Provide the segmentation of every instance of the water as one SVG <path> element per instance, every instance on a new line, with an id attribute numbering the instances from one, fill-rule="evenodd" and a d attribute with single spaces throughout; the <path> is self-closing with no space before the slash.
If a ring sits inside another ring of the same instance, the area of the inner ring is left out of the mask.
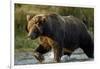
<path id="1" fill-rule="evenodd" d="M 35 64 L 39 64 L 39 61 L 37 60 L 36 59 L 33 55 L 32 57 L 33 53 L 32 51 L 25 51 L 27 52 L 23 51 L 19 52 L 20 51 L 16 51 L 15 54 L 15 59 L 14 64 L 17 65 L 24 65 Z M 78 48 L 80 49 L 76 49 L 72 54 L 70 57 L 66 55 L 62 56 L 61 58 L 61 62 L 69 62 L 80 61 L 91 60 L 85 55 L 87 54 L 83 54 L 85 53 L 81 50 L 83 49 Z M 54 55 L 52 51 L 50 52 L 49 52 L 43 56 L 45 57 L 44 63 L 53 63 L 54 61 L 53 62 Z"/>

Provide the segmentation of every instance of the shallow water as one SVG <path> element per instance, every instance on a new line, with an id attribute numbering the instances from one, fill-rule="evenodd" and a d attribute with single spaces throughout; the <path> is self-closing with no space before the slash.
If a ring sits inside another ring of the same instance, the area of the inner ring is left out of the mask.
<path id="1" fill-rule="evenodd" d="M 24 65 L 35 64 L 39 64 L 39 61 L 35 59 L 36 58 L 32 56 L 33 52 L 31 51 L 16 51 L 15 54 L 14 64 L 17 65 Z M 85 55 L 87 54 L 83 54 L 85 53 L 81 50 L 83 49 L 78 48 L 80 49 L 76 49 L 72 54 L 70 57 L 66 55 L 62 56 L 61 58 L 61 62 L 71 62 L 78 61 L 82 61 L 91 60 Z M 53 57 L 53 52 L 51 52 L 53 51 L 49 52 L 43 56 L 45 57 L 44 63 L 53 63 L 54 61 L 53 62 L 54 55 Z"/>

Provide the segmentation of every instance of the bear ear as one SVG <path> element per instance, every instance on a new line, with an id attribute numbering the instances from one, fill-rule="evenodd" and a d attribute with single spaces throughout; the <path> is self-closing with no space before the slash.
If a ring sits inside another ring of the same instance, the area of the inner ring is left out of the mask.
<path id="1" fill-rule="evenodd" d="M 34 16 L 36 15 L 27 15 L 26 17 L 27 21 L 31 20 L 33 17 Z"/>

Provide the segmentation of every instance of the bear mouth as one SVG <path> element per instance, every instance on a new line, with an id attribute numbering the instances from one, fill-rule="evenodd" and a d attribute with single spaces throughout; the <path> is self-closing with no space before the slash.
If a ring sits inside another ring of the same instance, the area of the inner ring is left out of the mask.
<path id="1" fill-rule="evenodd" d="M 36 36 L 29 37 L 33 40 L 37 38 L 37 37 L 38 36 Z"/>

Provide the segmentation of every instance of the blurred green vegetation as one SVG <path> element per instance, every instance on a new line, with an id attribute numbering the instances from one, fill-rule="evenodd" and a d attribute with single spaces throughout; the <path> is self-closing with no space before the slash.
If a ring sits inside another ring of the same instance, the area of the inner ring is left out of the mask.
<path id="1" fill-rule="evenodd" d="M 94 32 L 94 9 L 92 8 L 86 8 L 76 7 L 78 8 L 74 7 L 68 7 L 54 6 L 37 5 L 27 4 L 15 4 L 14 8 L 15 6 L 14 12 L 15 18 L 14 22 L 15 20 L 14 24 L 15 22 L 14 26 L 15 24 L 15 49 L 24 48 L 36 48 L 34 47 L 38 45 L 37 40 L 35 41 L 31 40 L 27 40 L 27 38 L 24 38 L 27 36 L 27 32 L 25 31 L 25 27 L 27 23 L 26 19 L 26 15 L 28 14 L 35 15 L 41 13 L 56 13 L 61 15 L 64 16 L 72 15 L 82 20 L 84 20 L 87 22 L 85 23 L 87 26 L 89 31 L 90 30 L 92 32 Z"/>

